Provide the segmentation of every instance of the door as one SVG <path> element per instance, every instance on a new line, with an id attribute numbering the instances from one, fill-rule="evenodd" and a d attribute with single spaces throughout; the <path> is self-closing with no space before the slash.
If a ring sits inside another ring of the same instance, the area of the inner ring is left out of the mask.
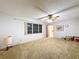
<path id="1" fill-rule="evenodd" d="M 49 37 L 53 37 L 54 36 L 53 33 L 53 25 L 48 25 L 47 27 L 48 31 L 47 29 L 48 34 L 47 32 L 48 36 Z"/>

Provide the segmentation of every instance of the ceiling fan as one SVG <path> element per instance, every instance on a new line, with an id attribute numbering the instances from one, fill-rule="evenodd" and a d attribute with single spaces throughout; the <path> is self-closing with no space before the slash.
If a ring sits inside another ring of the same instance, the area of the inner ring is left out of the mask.
<path id="1" fill-rule="evenodd" d="M 48 12 L 41 8 L 37 6 L 34 7 L 41 11 L 47 14 L 48 15 L 38 18 L 38 20 L 46 18 L 47 19 L 48 17 L 48 19 L 53 21 L 57 20 L 60 16 L 53 16 L 62 12 L 63 12 L 67 11 L 79 6 L 79 4 L 75 4 L 75 5 L 69 7 L 59 11 L 53 14 L 49 14 Z"/>
<path id="2" fill-rule="evenodd" d="M 37 9 L 47 14 L 49 14 L 43 17 L 37 19 L 41 20 L 39 19 L 45 19 L 52 20 L 52 21 L 56 20 L 61 16 L 55 16 L 54 14 L 50 14 L 46 11 L 39 7 L 36 7 Z"/>

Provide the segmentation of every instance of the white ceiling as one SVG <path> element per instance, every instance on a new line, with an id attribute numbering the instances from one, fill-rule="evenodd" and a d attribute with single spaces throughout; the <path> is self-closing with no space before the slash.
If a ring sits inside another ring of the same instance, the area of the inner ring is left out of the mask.
<path id="1" fill-rule="evenodd" d="M 54 14 L 55 13 L 61 16 L 61 19 L 66 19 L 70 18 L 68 19 L 74 18 L 78 18 L 79 16 L 79 0 L 0 0 L 0 12 L 2 12 L 8 15 L 21 18 L 23 19 L 27 19 L 31 18 L 29 19 L 35 18 L 39 18 L 49 14 Z M 36 6 L 41 8 L 41 9 L 45 11 L 45 12 L 42 11 L 37 8 L 36 7 Z M 45 13 L 46 12 L 48 13 Z"/>

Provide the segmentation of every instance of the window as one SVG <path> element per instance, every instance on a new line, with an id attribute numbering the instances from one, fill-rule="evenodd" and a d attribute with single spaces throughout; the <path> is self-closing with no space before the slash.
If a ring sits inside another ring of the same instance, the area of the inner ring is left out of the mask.
<path id="1" fill-rule="evenodd" d="M 38 33 L 38 24 L 33 24 L 33 33 Z"/>
<path id="2" fill-rule="evenodd" d="M 42 33 L 42 25 L 39 25 L 39 33 Z"/>
<path id="3" fill-rule="evenodd" d="M 42 33 L 42 25 L 41 24 L 37 24 L 27 23 L 27 32 L 28 34 L 37 33 Z"/>
<path id="4" fill-rule="evenodd" d="M 27 30 L 28 34 L 31 34 L 32 32 L 32 24 L 31 23 L 27 23 Z"/>

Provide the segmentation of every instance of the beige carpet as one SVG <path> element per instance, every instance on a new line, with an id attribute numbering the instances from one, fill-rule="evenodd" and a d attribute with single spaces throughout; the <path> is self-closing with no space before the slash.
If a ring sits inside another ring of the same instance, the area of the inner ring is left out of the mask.
<path id="1" fill-rule="evenodd" d="M 43 39 L 39 40 L 27 43 L 15 46 L 12 48 L 8 50 L 10 51 L 3 52 L 5 53 L 0 52 L 0 59 L 79 59 L 79 43 L 71 41 L 60 40 L 59 38 L 59 40 L 55 39 Z"/>

